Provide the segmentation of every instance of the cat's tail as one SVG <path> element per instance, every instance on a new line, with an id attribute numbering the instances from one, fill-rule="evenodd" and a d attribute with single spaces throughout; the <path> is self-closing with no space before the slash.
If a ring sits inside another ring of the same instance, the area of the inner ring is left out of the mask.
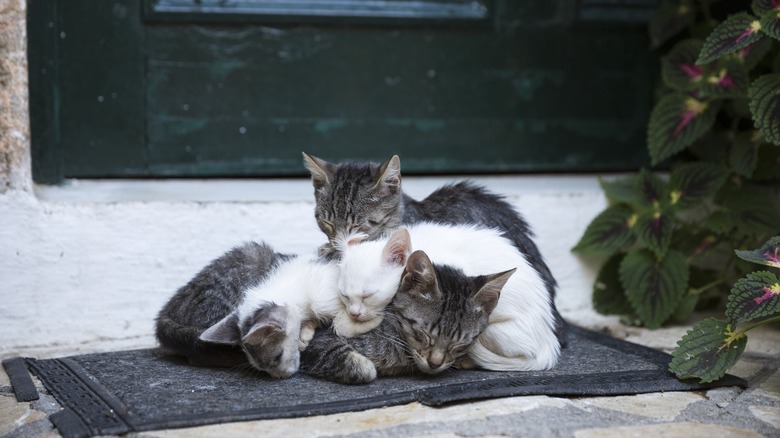
<path id="1" fill-rule="evenodd" d="M 474 362 L 477 365 L 484 369 L 496 371 L 534 371 L 551 369 L 557 364 L 560 353 L 560 345 L 557 341 L 548 343 L 541 344 L 537 350 L 532 354 L 519 354 L 512 356 L 506 356 L 495 352 L 490 349 L 484 344 L 482 339 L 479 337 L 469 350 L 469 356 Z"/>
<path id="2" fill-rule="evenodd" d="M 200 366 L 233 367 L 247 363 L 246 357 L 237 347 L 205 343 L 198 338 L 205 329 L 184 325 L 166 315 L 160 314 L 157 319 L 155 335 L 162 349 L 173 354 L 186 357 L 191 364 Z"/>

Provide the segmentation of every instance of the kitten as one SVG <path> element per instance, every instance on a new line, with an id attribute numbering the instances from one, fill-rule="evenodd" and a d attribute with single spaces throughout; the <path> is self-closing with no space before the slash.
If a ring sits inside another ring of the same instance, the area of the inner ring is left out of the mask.
<path id="1" fill-rule="evenodd" d="M 335 334 L 330 330 L 318 330 L 308 348 L 301 353 L 302 370 L 313 375 L 343 383 L 368 383 L 380 375 L 394 375 L 410 373 L 417 369 L 428 374 L 436 374 L 450 368 L 466 355 L 470 347 L 487 325 L 490 313 L 496 306 L 502 288 L 515 270 L 487 276 L 468 277 L 458 270 L 448 266 L 434 265 L 423 251 L 416 251 L 408 256 L 398 289 L 387 309 L 385 317 L 376 329 L 357 337 L 346 339 Z"/>
<path id="2" fill-rule="evenodd" d="M 560 344 L 555 332 L 556 322 L 554 308 L 544 280 L 517 248 L 497 230 L 480 228 L 470 225 L 448 225 L 429 223 L 422 223 L 400 228 L 387 238 L 344 245 L 342 257 L 339 263 L 340 276 L 349 279 L 342 299 L 346 304 L 340 311 L 342 315 L 353 312 L 345 309 L 359 308 L 360 314 L 373 315 L 372 320 L 355 321 L 355 324 L 378 325 L 383 317 L 382 307 L 392 299 L 404 268 L 403 256 L 396 260 L 387 258 L 387 248 L 392 247 L 395 254 L 410 254 L 413 250 L 422 250 L 438 265 L 447 265 L 461 270 L 469 276 L 516 268 L 517 272 L 507 281 L 496 309 L 491 313 L 488 326 L 469 350 L 469 356 L 474 365 L 493 370 L 538 370 L 551 368 L 556 364 L 560 353 Z M 338 326 L 345 317 L 334 319 L 334 328 L 343 333 L 349 330 Z M 374 297 L 384 297 L 385 302 L 378 301 Z"/>
<path id="3" fill-rule="evenodd" d="M 258 284 L 280 263 L 290 259 L 290 256 L 276 253 L 267 245 L 254 242 L 249 242 L 232 249 L 208 264 L 184 286 L 180 288 L 161 310 L 156 319 L 156 337 L 163 348 L 173 353 L 184 356 L 194 365 L 230 367 L 246 363 L 246 359 L 240 349 L 232 347 L 205 342 L 199 339 L 205 330 L 234 311 L 242 300 L 247 289 Z"/>
<path id="4" fill-rule="evenodd" d="M 342 288 L 350 287 L 350 277 L 341 275 L 340 264 L 326 262 L 317 257 L 299 257 L 282 262 L 259 284 L 245 291 L 243 299 L 234 311 L 200 334 L 200 341 L 240 347 L 253 367 L 278 378 L 288 377 L 297 371 L 299 365 L 300 351 L 305 349 L 312 337 L 317 326 L 336 320 L 336 334 L 344 336 L 356 336 L 375 328 L 380 322 L 352 320 L 363 315 L 349 315 L 350 309 L 344 305 Z M 395 244 L 395 240 L 384 247 L 379 253 L 383 260 L 395 263 L 408 254 L 408 245 Z M 382 275 L 372 285 L 385 287 L 390 286 L 394 291 L 398 286 L 399 271 L 393 276 Z M 384 274 L 390 267 L 380 266 L 378 272 Z M 378 304 L 383 308 L 392 296 Z M 377 294 L 376 299 L 383 295 Z"/>
<path id="5" fill-rule="evenodd" d="M 420 202 L 415 200 L 401 191 L 401 173 L 399 156 L 394 156 L 381 165 L 372 162 L 334 164 L 303 152 L 304 164 L 311 174 L 315 195 L 315 217 L 318 225 L 330 241 L 320 249 L 326 258 L 339 258 L 335 243 L 355 233 L 364 233 L 369 240 L 376 239 L 403 224 L 412 224 L 426 221 L 454 225 L 470 224 L 497 229 L 519 249 L 531 266 L 543 280 L 549 296 L 556 323 L 556 334 L 561 342 L 564 338 L 565 323 L 554 305 L 556 281 L 532 239 L 533 235 L 528 225 L 517 211 L 501 197 L 469 182 L 461 182 L 441 187 Z"/>

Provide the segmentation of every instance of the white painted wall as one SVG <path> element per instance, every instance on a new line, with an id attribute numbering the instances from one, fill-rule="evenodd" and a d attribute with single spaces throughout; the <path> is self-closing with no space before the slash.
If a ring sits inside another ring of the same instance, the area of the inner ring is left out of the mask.
<path id="1" fill-rule="evenodd" d="M 153 330 L 155 314 L 173 293 L 209 261 L 245 240 L 266 240 L 280 252 L 311 252 L 324 240 L 313 219 L 312 187 L 307 179 L 259 181 L 76 181 L 65 187 L 38 187 L 35 194 L 13 190 L 0 196 L 0 358 L 23 353 L 43 358 L 50 352 L 80 352 L 154 345 Z M 558 305 L 564 316 L 574 320 L 594 318 L 589 299 L 598 260 L 585 260 L 569 252 L 591 219 L 607 204 L 594 176 L 515 176 L 471 178 L 506 196 L 519 209 L 536 232 L 536 241 L 560 284 Z M 441 178 L 406 178 L 404 188 L 413 197 L 422 198 L 448 179 Z"/>

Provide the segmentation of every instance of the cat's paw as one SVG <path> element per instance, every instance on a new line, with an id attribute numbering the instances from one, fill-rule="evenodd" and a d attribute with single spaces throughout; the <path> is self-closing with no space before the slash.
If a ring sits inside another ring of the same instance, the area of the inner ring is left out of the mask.
<path id="1" fill-rule="evenodd" d="M 368 383 L 376 379 L 377 375 L 377 371 L 372 361 L 361 354 L 353 351 L 349 353 L 346 359 L 343 373 L 343 383 L 357 384 Z"/>
<path id="2" fill-rule="evenodd" d="M 368 332 L 379 326 L 383 318 L 377 318 L 367 321 L 361 321 L 359 322 L 347 317 L 341 318 L 336 317 L 333 322 L 333 329 L 337 335 L 348 338 L 358 336 Z"/>
<path id="3" fill-rule="evenodd" d="M 316 328 L 318 327 L 318 323 L 315 321 L 305 321 L 301 326 L 300 334 L 299 339 L 299 351 L 305 350 L 314 336 Z"/>
<path id="4" fill-rule="evenodd" d="M 474 360 L 469 357 L 466 357 L 462 359 L 456 364 L 456 367 L 460 369 L 467 370 L 478 368 L 478 366 Z"/>

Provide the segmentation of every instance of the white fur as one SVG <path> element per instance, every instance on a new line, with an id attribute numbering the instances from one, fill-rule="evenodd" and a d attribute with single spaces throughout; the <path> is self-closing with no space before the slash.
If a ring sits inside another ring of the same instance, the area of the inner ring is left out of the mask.
<path id="1" fill-rule="evenodd" d="M 478 365 L 489 370 L 513 370 L 522 371 L 548 369 L 556 365 L 560 352 L 560 346 L 554 331 L 555 323 L 548 291 L 543 280 L 514 245 L 496 230 L 463 225 L 457 226 L 424 223 L 408 226 L 413 247 L 408 250 L 424 250 L 434 264 L 447 265 L 461 269 L 468 276 L 486 275 L 518 268 L 502 289 L 498 304 L 491 314 L 488 326 L 470 350 L 469 356 Z M 366 290 L 375 292 L 376 300 L 362 300 L 368 311 L 381 316 L 381 310 L 392 298 L 399 284 L 404 265 L 387 264 L 383 259 L 382 251 L 389 238 L 346 246 L 342 259 L 339 286 L 352 299 Z M 348 309 L 342 308 L 334 323 L 343 318 Z M 368 309 L 369 305 L 378 306 Z"/>

